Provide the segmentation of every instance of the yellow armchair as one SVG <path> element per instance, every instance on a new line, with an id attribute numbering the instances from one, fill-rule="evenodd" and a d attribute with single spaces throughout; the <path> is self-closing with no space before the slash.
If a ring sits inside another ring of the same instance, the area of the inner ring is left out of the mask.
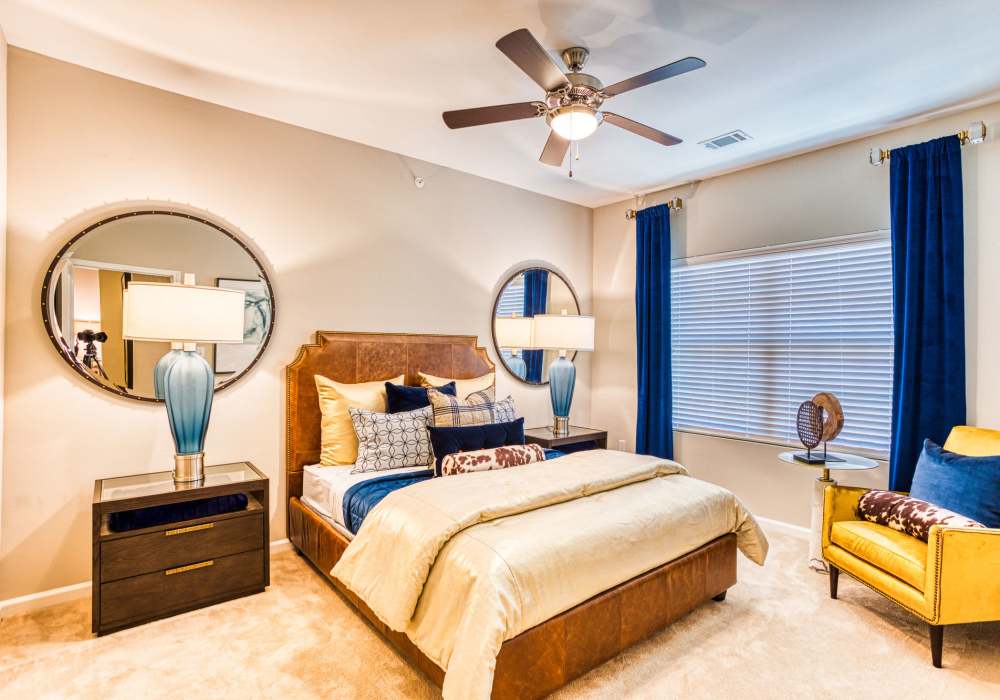
<path id="1" fill-rule="evenodd" d="M 861 497 L 868 489 L 833 485 L 826 488 L 822 534 L 823 556 L 830 566 L 830 596 L 837 599 L 839 571 L 844 571 L 860 582 L 905 608 L 929 624 L 933 666 L 940 668 L 944 625 L 1000 620 L 1000 529 L 961 528 L 932 526 L 927 543 L 908 535 L 860 518 L 857 507 Z M 949 451 L 975 456 L 1000 455 L 1000 431 L 959 426 L 953 429 L 944 447 Z"/>

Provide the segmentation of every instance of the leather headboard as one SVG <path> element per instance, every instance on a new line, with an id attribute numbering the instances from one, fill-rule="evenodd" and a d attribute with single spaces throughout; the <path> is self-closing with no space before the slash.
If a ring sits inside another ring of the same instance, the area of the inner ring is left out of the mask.
<path id="1" fill-rule="evenodd" d="M 303 466 L 320 462 L 320 427 L 321 417 L 314 375 L 319 374 L 341 383 L 358 383 L 394 378 L 404 373 L 406 385 L 419 385 L 418 371 L 449 378 L 475 378 L 495 369 L 484 348 L 478 347 L 476 336 L 461 336 L 336 332 L 317 331 L 315 343 L 301 346 L 295 360 L 286 367 L 286 471 L 288 497 L 301 497 Z"/>

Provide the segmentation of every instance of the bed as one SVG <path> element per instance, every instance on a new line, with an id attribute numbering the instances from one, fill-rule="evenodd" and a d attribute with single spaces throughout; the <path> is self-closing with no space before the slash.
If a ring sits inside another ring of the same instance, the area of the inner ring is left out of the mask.
<path id="1" fill-rule="evenodd" d="M 676 531 L 690 533 L 671 560 L 648 566 L 569 605 L 549 601 L 543 619 L 526 618 L 510 637 L 499 630 L 495 646 L 479 656 L 496 665 L 486 677 L 480 671 L 484 661 L 466 662 L 471 674 L 459 682 L 458 661 L 468 644 L 440 654 L 429 617 L 461 614 L 442 592 L 432 595 L 431 580 L 456 582 L 456 573 L 448 569 L 453 554 L 461 561 L 461 547 L 504 547 L 524 536 L 516 528 L 555 526 L 561 515 L 599 505 L 598 498 L 619 499 L 618 510 L 628 514 L 621 504 L 650 500 L 650 489 L 661 488 L 666 499 L 692 488 L 692 498 L 718 498 L 719 489 L 682 475 L 684 468 L 662 460 L 608 452 L 561 457 L 520 475 L 513 469 L 414 482 L 386 497 L 386 503 L 372 511 L 355 547 L 345 556 L 354 534 L 339 512 L 349 488 L 341 466 L 338 477 L 313 466 L 320 461 L 320 412 L 313 374 L 321 374 L 339 382 L 354 383 L 405 375 L 407 384 L 418 384 L 417 372 L 456 378 L 474 378 L 494 369 L 485 351 L 469 336 L 317 332 L 315 343 L 304 345 L 287 369 L 286 483 L 288 494 L 288 535 L 295 548 L 316 566 L 399 652 L 451 697 L 540 698 L 620 653 L 710 599 L 723 600 L 728 588 L 735 585 L 737 545 L 760 563 L 766 554 L 766 539 L 730 493 L 726 498 L 736 504 L 710 529 L 689 515 L 669 524 Z M 409 539 L 399 534 L 433 526 L 422 522 L 422 508 L 446 512 L 452 500 L 467 498 L 466 510 L 475 525 L 447 537 L 430 531 Z M 522 482 L 546 502 L 517 511 L 492 508 L 484 493 L 510 493 L 514 502 Z M 427 561 L 425 596 L 412 576 L 386 577 L 384 561 L 390 551 L 396 561 Z M 608 551 L 598 536 L 594 551 L 587 552 L 584 539 L 559 554 L 606 563 L 629 557 Z M 476 577 L 480 600 L 495 584 L 502 599 L 507 578 Z M 553 494 L 574 481 L 579 495 L 553 498 Z M 503 577 L 552 574 L 537 567 L 535 571 L 501 572 Z M 434 549 L 425 546 L 435 538 L 442 540 Z M 609 484 L 599 495 L 594 483 Z M 390 528 L 403 528 L 390 537 Z M 384 584 L 396 588 L 376 590 Z"/>

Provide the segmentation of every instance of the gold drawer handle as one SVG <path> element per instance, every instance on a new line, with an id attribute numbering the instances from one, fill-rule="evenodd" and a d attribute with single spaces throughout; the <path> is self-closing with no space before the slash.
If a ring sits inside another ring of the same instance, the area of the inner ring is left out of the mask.
<path id="1" fill-rule="evenodd" d="M 201 562 L 166 570 L 165 573 L 168 576 L 212 566 L 214 563 L 214 559 Z"/>
<path id="2" fill-rule="evenodd" d="M 188 533 L 210 529 L 214 527 L 214 523 L 206 523 L 198 525 L 179 528 L 165 531 L 165 536 L 170 536 Z"/>

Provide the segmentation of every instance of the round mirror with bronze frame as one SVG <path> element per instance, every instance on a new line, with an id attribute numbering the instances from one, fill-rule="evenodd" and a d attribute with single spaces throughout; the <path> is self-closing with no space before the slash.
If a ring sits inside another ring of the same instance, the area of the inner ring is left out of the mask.
<path id="1" fill-rule="evenodd" d="M 227 388 L 249 372 L 265 351 L 275 325 L 274 289 L 260 260 L 236 235 L 219 224 L 197 215 L 173 210 L 145 209 L 121 213 L 102 219 L 75 235 L 60 249 L 46 271 L 41 292 L 42 317 L 48 337 L 63 360 L 89 382 L 120 397 L 158 403 L 153 386 L 153 366 L 172 346 L 168 343 L 123 338 L 123 294 L 131 282 L 180 283 L 193 275 L 197 285 L 244 290 L 244 343 L 227 344 L 199 343 L 197 349 L 215 370 L 215 392 Z"/>
<path id="2" fill-rule="evenodd" d="M 520 269 L 504 280 L 494 301 L 491 326 L 494 347 L 501 364 L 517 381 L 534 386 L 548 385 L 548 369 L 559 351 L 525 349 L 522 345 L 526 339 L 527 319 L 537 314 L 559 314 L 564 312 L 573 315 L 580 314 L 579 302 L 571 285 L 561 274 L 552 268 L 536 265 L 532 265 Z M 576 359 L 575 351 L 570 359 Z"/>

